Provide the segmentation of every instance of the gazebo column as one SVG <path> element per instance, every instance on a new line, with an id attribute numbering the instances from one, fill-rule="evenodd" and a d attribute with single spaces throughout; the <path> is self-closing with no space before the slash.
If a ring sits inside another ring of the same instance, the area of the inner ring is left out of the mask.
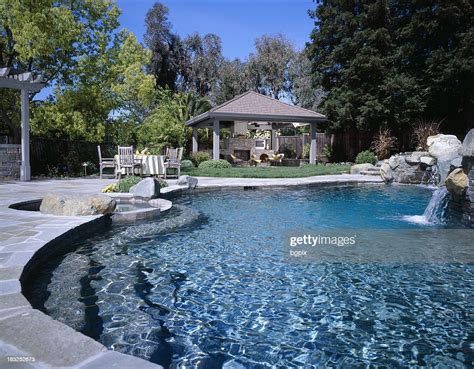
<path id="1" fill-rule="evenodd" d="M 271 133 L 271 150 L 277 151 L 276 142 L 277 139 L 276 135 L 276 131 L 272 126 Z"/>
<path id="2" fill-rule="evenodd" d="M 220 155 L 220 124 L 219 120 L 214 120 L 213 125 L 213 160 L 218 160 Z"/>
<path id="3" fill-rule="evenodd" d="M 315 123 L 311 123 L 310 126 L 310 136 L 311 140 L 310 149 L 310 154 L 309 161 L 310 159 L 310 164 L 316 164 L 317 144 L 317 131 L 316 133 L 317 124 Z"/>
<path id="4" fill-rule="evenodd" d="M 21 142 L 21 151 L 22 159 L 20 171 L 20 181 L 28 181 L 31 179 L 30 158 L 29 146 L 30 142 L 29 137 L 29 91 L 26 89 L 21 89 L 21 129 L 22 133 Z"/>
<path id="5" fill-rule="evenodd" d="M 196 126 L 193 126 L 192 129 L 192 152 L 198 152 L 198 131 Z"/>

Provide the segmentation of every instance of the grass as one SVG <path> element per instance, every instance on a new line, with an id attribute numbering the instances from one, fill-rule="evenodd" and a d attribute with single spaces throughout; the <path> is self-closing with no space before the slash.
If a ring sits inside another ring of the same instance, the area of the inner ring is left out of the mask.
<path id="1" fill-rule="evenodd" d="M 237 167 L 221 169 L 207 168 L 183 168 L 182 170 L 183 174 L 187 174 L 192 176 L 211 177 L 245 178 L 292 178 L 336 174 L 346 173 L 350 171 L 350 165 L 330 164 L 325 165 L 308 165 L 301 167 Z"/>

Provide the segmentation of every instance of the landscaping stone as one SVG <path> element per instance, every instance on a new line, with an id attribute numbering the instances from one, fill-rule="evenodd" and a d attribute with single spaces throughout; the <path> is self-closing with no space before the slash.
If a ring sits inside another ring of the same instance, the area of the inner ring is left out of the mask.
<path id="1" fill-rule="evenodd" d="M 60 216 L 85 216 L 107 214 L 112 213 L 116 206 L 116 201 L 106 195 L 82 196 L 78 196 L 55 193 L 48 193 L 43 199 L 40 207 L 40 211 L 45 214 L 48 214 Z"/>
<path id="2" fill-rule="evenodd" d="M 155 208 L 159 208 L 161 212 L 168 210 L 172 207 L 172 202 L 168 200 L 160 198 L 158 199 L 153 199 L 148 202 L 149 205 Z"/>
<path id="3" fill-rule="evenodd" d="M 443 158 L 450 158 L 452 159 L 461 155 L 462 145 L 456 136 L 450 135 L 439 134 L 437 135 L 428 137 L 427 141 L 429 154 L 434 157 L 438 159 Z"/>
<path id="4" fill-rule="evenodd" d="M 467 175 L 463 171 L 461 168 L 457 168 L 450 173 L 445 182 L 446 187 L 448 191 L 457 195 L 463 195 L 469 184 L 469 179 Z"/>
<path id="5" fill-rule="evenodd" d="M 189 189 L 193 189 L 197 186 L 198 182 L 198 179 L 194 177 L 187 175 L 182 175 L 184 176 L 180 176 L 177 183 L 179 185 L 187 185 Z"/>
<path id="6" fill-rule="evenodd" d="M 466 136 L 463 142 L 462 147 L 462 156 L 467 157 L 474 157 L 474 129 L 471 129 Z"/>
<path id="7" fill-rule="evenodd" d="M 369 169 L 370 168 L 374 167 L 374 165 L 369 163 L 366 163 L 362 164 L 356 164 L 352 166 L 351 165 L 351 169 L 350 174 L 358 174 L 362 171 L 365 171 Z"/>
<path id="8" fill-rule="evenodd" d="M 421 163 L 427 166 L 432 166 L 436 164 L 436 158 L 429 156 L 423 156 L 421 157 L 420 158 L 420 163 Z"/>
<path id="9" fill-rule="evenodd" d="M 393 169 L 396 169 L 400 164 L 403 159 L 404 158 L 400 157 L 397 153 L 397 155 L 392 156 L 388 159 L 390 167 Z"/>
<path id="10" fill-rule="evenodd" d="M 160 193 L 160 182 L 153 178 L 146 178 L 141 181 L 137 184 L 131 187 L 129 191 L 133 196 L 146 199 L 150 199 L 157 198 Z"/>
<path id="11" fill-rule="evenodd" d="M 405 161 L 409 164 L 419 164 L 420 162 L 421 157 L 423 157 L 429 155 L 429 153 L 428 152 L 416 151 L 414 152 L 412 152 L 411 155 L 409 155 L 405 156 Z"/>
<path id="12" fill-rule="evenodd" d="M 458 157 L 454 159 L 450 162 L 450 171 L 451 171 L 457 168 L 461 168 L 462 166 L 462 157 Z"/>
<path id="13" fill-rule="evenodd" d="M 393 172 L 391 167 L 389 163 L 389 160 L 385 160 L 380 169 L 380 174 L 382 178 L 385 182 L 392 182 L 394 177 L 393 176 Z"/>

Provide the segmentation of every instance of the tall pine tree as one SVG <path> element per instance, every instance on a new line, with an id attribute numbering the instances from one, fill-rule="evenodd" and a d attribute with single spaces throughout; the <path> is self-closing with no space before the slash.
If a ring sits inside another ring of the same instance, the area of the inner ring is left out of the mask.
<path id="1" fill-rule="evenodd" d="M 315 24 L 308 50 L 312 61 L 314 76 L 319 77 L 323 87 L 328 93 L 322 107 L 331 119 L 333 128 L 375 130 L 381 127 L 407 129 L 420 118 L 447 118 L 446 130 L 465 132 L 472 122 L 473 71 L 473 10 L 468 1 L 370 0 L 322 0 L 313 13 Z"/>

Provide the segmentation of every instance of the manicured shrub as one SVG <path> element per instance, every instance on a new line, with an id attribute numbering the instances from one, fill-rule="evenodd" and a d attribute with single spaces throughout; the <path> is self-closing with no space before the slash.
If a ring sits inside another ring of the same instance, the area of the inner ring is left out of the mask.
<path id="1" fill-rule="evenodd" d="M 194 167 L 194 165 L 192 161 L 190 160 L 182 160 L 181 163 L 181 168 L 187 168 Z"/>
<path id="2" fill-rule="evenodd" d="M 131 187 L 137 184 L 142 180 L 140 177 L 134 176 L 129 176 L 120 180 L 117 184 L 117 192 L 126 193 L 128 193 Z"/>
<path id="3" fill-rule="evenodd" d="M 205 152 L 196 152 L 191 154 L 191 159 L 195 166 L 199 167 L 199 166 L 202 162 L 211 160 L 212 159 L 209 153 Z"/>
<path id="4" fill-rule="evenodd" d="M 356 164 L 361 164 L 368 163 L 373 164 L 375 165 L 377 161 L 377 158 L 374 153 L 368 150 L 366 150 L 359 153 L 356 158 L 355 161 Z"/>
<path id="5" fill-rule="evenodd" d="M 228 161 L 221 159 L 217 160 L 210 160 L 202 162 L 199 166 L 199 168 L 213 168 L 217 169 L 230 168 L 232 167 L 230 163 Z"/>

